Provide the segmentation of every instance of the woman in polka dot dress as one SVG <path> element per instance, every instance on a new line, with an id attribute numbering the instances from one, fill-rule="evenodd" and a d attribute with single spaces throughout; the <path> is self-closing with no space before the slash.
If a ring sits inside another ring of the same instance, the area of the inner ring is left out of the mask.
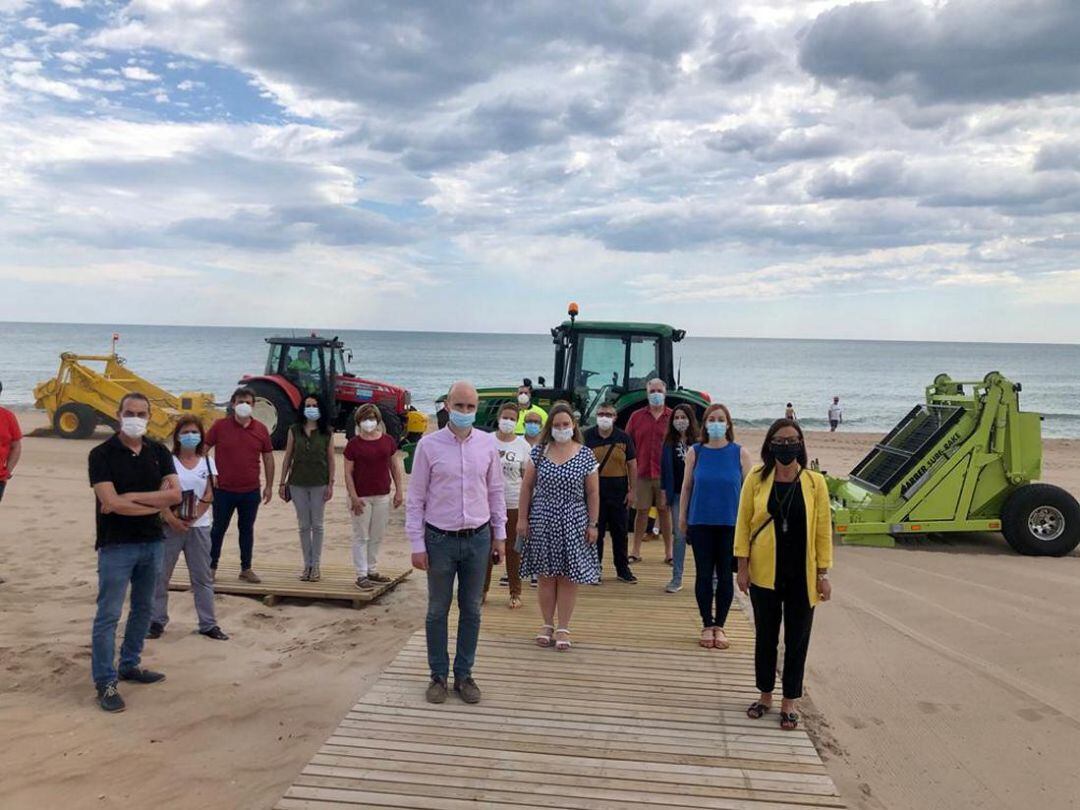
<path id="1" fill-rule="evenodd" d="M 539 576 L 539 605 L 544 624 L 536 638 L 537 644 L 545 647 L 554 645 L 558 651 L 570 650 L 570 621 L 576 601 L 578 584 L 595 584 L 600 578 L 600 567 L 596 550 L 599 503 L 599 485 L 597 464 L 593 452 L 586 447 L 569 404 L 557 403 L 551 411 L 538 445 L 534 448 L 526 468 L 521 489 L 517 535 L 525 540 L 521 570 L 522 578 Z M 558 630 L 554 623 L 558 611 Z"/>

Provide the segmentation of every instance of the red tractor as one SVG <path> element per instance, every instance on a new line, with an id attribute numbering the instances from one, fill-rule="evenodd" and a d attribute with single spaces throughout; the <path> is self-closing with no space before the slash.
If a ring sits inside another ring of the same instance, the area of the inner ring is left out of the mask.
<path id="1" fill-rule="evenodd" d="M 289 427 L 295 423 L 302 396 L 317 394 L 328 409 L 330 422 L 335 431 L 344 431 L 350 439 L 355 433 L 354 411 L 358 406 L 371 402 L 379 408 L 388 433 L 401 445 L 417 441 L 426 428 L 426 417 L 412 407 L 410 391 L 387 383 L 359 378 L 347 370 L 344 344 L 337 338 L 324 338 L 313 333 L 309 338 L 271 337 L 265 340 L 270 346 L 265 372 L 262 376 L 244 376 L 239 383 L 255 390 L 254 416 L 268 427 L 275 450 L 284 448 Z"/>

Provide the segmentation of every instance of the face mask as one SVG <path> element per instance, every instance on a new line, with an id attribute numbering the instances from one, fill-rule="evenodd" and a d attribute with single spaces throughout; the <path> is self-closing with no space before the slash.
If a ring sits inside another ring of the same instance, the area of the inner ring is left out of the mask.
<path id="1" fill-rule="evenodd" d="M 599 416 L 597 419 L 597 424 L 600 429 L 606 431 L 611 430 L 614 424 L 614 418 L 609 416 Z"/>
<path id="2" fill-rule="evenodd" d="M 689 429 L 689 421 L 685 419 L 677 419 L 673 420 L 673 424 L 676 430 L 680 432 L 684 432 Z"/>
<path id="3" fill-rule="evenodd" d="M 449 413 L 449 422 L 455 427 L 461 429 L 471 428 L 476 420 L 476 413 L 464 413 L 452 410 Z"/>
<path id="4" fill-rule="evenodd" d="M 123 417 L 121 420 L 121 432 L 125 435 L 131 438 L 139 438 L 145 435 L 147 430 L 148 420 L 143 418 L 135 417 Z"/>
<path id="5" fill-rule="evenodd" d="M 517 400 L 520 406 L 528 406 L 531 400 L 530 395 L 523 393 L 517 395 Z"/>
<path id="6" fill-rule="evenodd" d="M 179 443 L 183 448 L 194 449 L 198 447 L 202 440 L 200 434 L 196 433 L 183 433 L 179 435 Z"/>
<path id="7" fill-rule="evenodd" d="M 648 401 L 651 406 L 662 406 L 665 402 L 665 394 L 662 392 L 652 392 L 648 394 Z"/>
<path id="8" fill-rule="evenodd" d="M 253 411 L 253 405 L 243 402 L 234 406 L 234 412 L 239 418 L 244 419 L 251 418 Z"/>
<path id="9" fill-rule="evenodd" d="M 378 425 L 377 420 L 371 419 L 365 419 L 360 421 L 359 425 L 361 429 L 361 431 L 370 433 L 375 431 Z"/>
<path id="10" fill-rule="evenodd" d="M 770 448 L 777 463 L 784 465 L 789 464 L 797 459 L 802 447 L 802 443 L 792 444 L 785 444 L 771 443 Z"/>
<path id="11" fill-rule="evenodd" d="M 563 429 L 552 429 L 552 438 L 558 443 L 564 443 L 571 440 L 573 438 L 574 432 L 573 428 L 567 428 Z"/>
<path id="12" fill-rule="evenodd" d="M 509 419 L 500 419 L 498 424 L 500 433 L 508 434 L 514 432 L 516 425 L 516 421 Z"/>
<path id="13" fill-rule="evenodd" d="M 312 421 L 317 421 L 320 416 L 320 409 L 317 407 L 312 407 L 310 406 L 305 408 L 303 412 L 306 419 Z"/>
<path id="14" fill-rule="evenodd" d="M 526 436 L 535 437 L 540 434 L 542 427 L 540 423 L 534 422 L 526 422 L 524 426 L 524 432 Z"/>
<path id="15" fill-rule="evenodd" d="M 725 437 L 727 428 L 726 422 L 720 421 L 711 421 L 706 424 L 707 435 L 711 439 L 719 439 Z"/>

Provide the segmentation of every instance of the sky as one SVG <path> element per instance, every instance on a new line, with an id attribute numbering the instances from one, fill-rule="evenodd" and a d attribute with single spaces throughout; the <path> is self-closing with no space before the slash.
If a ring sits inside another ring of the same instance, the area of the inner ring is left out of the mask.
<path id="1" fill-rule="evenodd" d="M 1080 15 L 1075 0 L 896 0 L 848 3 L 823 0 L 431 2 L 390 0 L 0 0 L 0 320 L 539 332 L 562 320 L 572 299 L 588 319 L 666 321 L 698 335 L 1050 342 L 1080 342 Z"/>

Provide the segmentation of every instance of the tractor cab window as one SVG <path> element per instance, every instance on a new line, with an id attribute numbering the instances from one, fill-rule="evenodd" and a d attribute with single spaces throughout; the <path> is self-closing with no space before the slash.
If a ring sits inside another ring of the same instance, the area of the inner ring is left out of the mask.
<path id="1" fill-rule="evenodd" d="M 309 393 L 319 393 L 322 388 L 322 381 L 324 374 L 323 352 L 320 347 L 294 346 L 289 348 L 285 360 L 284 375 L 291 380 L 303 391 Z"/>
<path id="2" fill-rule="evenodd" d="M 631 337 L 629 348 L 629 372 L 625 386 L 627 390 L 645 389 L 649 380 L 659 376 L 658 361 L 658 342 L 655 338 Z"/>
<path id="3" fill-rule="evenodd" d="M 580 404 L 584 422 L 591 422 L 598 405 L 614 394 L 613 389 L 623 387 L 627 357 L 627 344 L 624 338 L 615 336 L 583 335 L 579 340 L 577 350 L 577 361 L 571 370 L 573 377 L 568 382 Z"/>

